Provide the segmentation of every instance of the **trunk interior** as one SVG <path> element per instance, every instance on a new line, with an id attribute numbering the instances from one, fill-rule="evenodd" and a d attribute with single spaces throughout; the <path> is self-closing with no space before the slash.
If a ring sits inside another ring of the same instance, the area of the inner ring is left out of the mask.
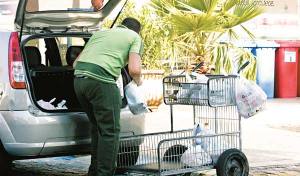
<path id="1" fill-rule="evenodd" d="M 83 111 L 76 97 L 73 85 L 74 75 L 73 77 L 74 71 L 72 65 L 74 61 L 83 49 L 85 44 L 88 40 L 88 38 L 78 37 L 48 37 L 46 38 L 34 38 L 27 41 L 22 46 L 22 48 L 27 76 L 29 84 L 31 96 L 36 106 L 43 111 L 58 112 L 56 111 L 71 112 L 76 112 Z M 130 80 L 124 70 L 122 70 L 123 80 L 123 85 L 126 85 Z M 126 106 L 126 100 L 123 100 L 123 105 Z M 60 102 L 62 105 L 64 100 L 65 102 L 64 106 L 61 106 Z"/>
<path id="2" fill-rule="evenodd" d="M 32 39 L 26 42 L 22 49 L 24 58 L 31 95 L 34 102 L 41 110 L 60 111 L 83 111 L 77 99 L 73 86 L 73 78 L 74 70 L 72 66 L 73 62 L 83 49 L 85 42 L 84 38 L 74 37 L 55 37 L 51 38 L 42 38 Z M 65 101 L 64 106 L 60 103 Z"/>

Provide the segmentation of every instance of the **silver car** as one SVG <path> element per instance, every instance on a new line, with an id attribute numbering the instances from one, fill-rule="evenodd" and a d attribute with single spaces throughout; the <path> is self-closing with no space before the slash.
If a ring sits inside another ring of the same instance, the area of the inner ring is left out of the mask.
<path id="1" fill-rule="evenodd" d="M 84 0 L 14 0 L 6 1 L 0 0 L 0 12 L 1 23 L 5 20 L 14 19 L 15 30 L 0 30 L 0 37 L 0 136 L 0 171 L 7 168 L 13 160 L 31 158 L 88 153 L 90 144 L 90 129 L 88 120 L 76 98 L 73 87 L 73 71 L 72 64 L 94 31 L 99 30 L 101 23 L 118 6 L 122 5 L 121 0 L 114 0 L 104 1 L 105 5 L 100 12 L 94 12 L 90 7 L 90 1 Z M 144 115 L 133 115 L 126 106 L 126 99 L 121 114 L 121 135 L 127 136 L 144 133 Z M 121 146 L 127 150 L 137 150 L 141 141 L 133 141 L 131 144 Z M 122 73 L 123 79 L 121 86 L 127 84 L 130 79 L 124 68 Z M 138 154 L 132 160 L 133 164 L 137 160 Z M 123 154 L 118 157 L 129 157 Z M 119 162 L 125 159 L 119 158 Z M 0 24 L 1 29 L 4 24 Z"/>

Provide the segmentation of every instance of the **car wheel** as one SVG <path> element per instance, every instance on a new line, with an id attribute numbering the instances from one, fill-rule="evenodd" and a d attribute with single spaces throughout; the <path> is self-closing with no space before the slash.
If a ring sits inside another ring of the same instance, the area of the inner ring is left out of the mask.
<path id="1" fill-rule="evenodd" d="M 217 176 L 248 176 L 249 174 L 249 168 L 248 161 L 244 153 L 237 149 L 229 149 L 222 153 L 219 158 L 216 166 Z"/>
<path id="2" fill-rule="evenodd" d="M 7 173 L 8 173 L 11 167 L 12 161 L 6 152 L 1 142 L 0 143 L 0 175 Z"/>
<path id="3" fill-rule="evenodd" d="M 139 155 L 139 146 L 133 146 L 129 147 L 120 147 L 117 159 L 117 168 L 115 172 L 117 174 L 123 174 L 127 172 L 127 171 L 126 167 L 135 165 L 138 159 Z"/>

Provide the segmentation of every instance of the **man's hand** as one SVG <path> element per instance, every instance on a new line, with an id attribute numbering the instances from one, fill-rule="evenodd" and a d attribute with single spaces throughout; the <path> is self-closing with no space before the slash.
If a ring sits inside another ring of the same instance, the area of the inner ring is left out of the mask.
<path id="1" fill-rule="evenodd" d="M 141 86 L 143 84 L 143 80 L 141 79 L 137 80 L 134 80 L 134 82 L 138 85 L 136 86 Z"/>
<path id="2" fill-rule="evenodd" d="M 92 5 L 95 11 L 100 11 L 103 5 L 103 0 L 91 0 Z"/>

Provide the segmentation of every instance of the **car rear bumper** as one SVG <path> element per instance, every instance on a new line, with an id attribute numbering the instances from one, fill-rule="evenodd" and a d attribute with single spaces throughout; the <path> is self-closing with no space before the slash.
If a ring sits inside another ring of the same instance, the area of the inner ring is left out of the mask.
<path id="1" fill-rule="evenodd" d="M 0 111 L 0 138 L 6 151 L 12 156 L 23 157 L 31 156 L 34 157 L 50 155 L 73 154 L 78 154 L 87 152 L 89 150 L 90 140 L 90 136 L 89 134 L 90 128 L 88 119 L 84 113 L 76 113 L 58 116 L 33 116 L 27 111 Z M 145 115 L 134 116 L 124 108 L 121 113 L 121 132 L 120 136 L 130 136 L 144 133 L 144 127 Z M 142 142 L 133 141 L 135 145 L 139 144 Z"/>
<path id="2" fill-rule="evenodd" d="M 87 153 L 89 150 L 90 139 L 81 139 L 77 140 L 54 141 L 43 143 L 5 143 L 5 148 L 8 153 L 12 156 L 17 157 L 38 157 L 49 156 L 64 155 L 64 154 L 68 155 L 82 153 Z"/>

